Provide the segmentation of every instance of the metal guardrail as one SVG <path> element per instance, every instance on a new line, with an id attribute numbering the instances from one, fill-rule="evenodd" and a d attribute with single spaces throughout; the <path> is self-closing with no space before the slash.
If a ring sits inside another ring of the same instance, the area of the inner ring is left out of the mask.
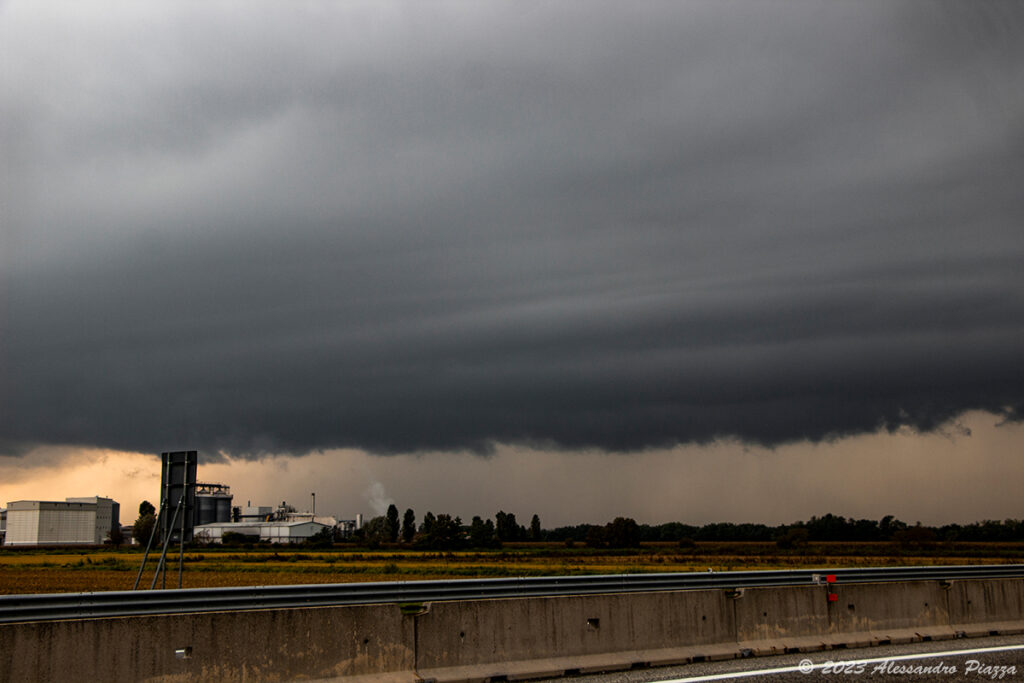
<path id="1" fill-rule="evenodd" d="M 261 609 L 391 603 L 418 603 L 434 601 L 528 597 L 546 597 L 613 593 L 810 585 L 826 582 L 828 576 L 834 576 L 836 584 L 923 580 L 951 581 L 963 579 L 1024 578 L 1024 564 L 996 565 L 727 572 L 711 573 L 670 573 L 518 578 L 302 585 L 18 595 L 0 595 L 0 623 Z"/>

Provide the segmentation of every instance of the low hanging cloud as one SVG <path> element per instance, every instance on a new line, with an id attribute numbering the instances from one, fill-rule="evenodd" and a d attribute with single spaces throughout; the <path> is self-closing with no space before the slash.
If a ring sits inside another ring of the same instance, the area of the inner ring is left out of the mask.
<path id="1" fill-rule="evenodd" d="M 185 447 L 240 456 L 353 447 L 381 453 L 471 449 L 485 453 L 494 443 L 628 450 L 729 438 L 768 445 L 908 427 L 929 431 L 967 410 L 984 410 L 1018 421 L 1024 413 L 1024 194 L 1024 9 L 1005 3 L 764 4 L 716 1 L 685 3 L 435 6 L 375 3 L 314 10 L 265 4 L 242 15 L 227 5 L 96 8 L 51 14 L 28 2 L 0 6 L 3 225 L 0 231 L 0 453 L 65 442 L 149 453 Z"/>

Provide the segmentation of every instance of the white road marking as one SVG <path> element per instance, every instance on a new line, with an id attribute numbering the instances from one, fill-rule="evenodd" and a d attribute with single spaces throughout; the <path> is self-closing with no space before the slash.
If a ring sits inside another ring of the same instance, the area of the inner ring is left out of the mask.
<path id="1" fill-rule="evenodd" d="M 766 675 L 795 672 L 810 673 L 825 666 L 839 664 L 850 666 L 861 664 L 874 664 L 892 661 L 901 661 L 997 652 L 1017 650 L 1024 650 L 1024 644 L 994 647 L 934 652 L 855 660 L 835 660 L 812 664 L 810 667 L 804 666 L 792 666 L 750 671 L 745 671 L 657 681 L 651 683 L 696 683 L 704 681 L 718 681 L 760 675 Z"/>

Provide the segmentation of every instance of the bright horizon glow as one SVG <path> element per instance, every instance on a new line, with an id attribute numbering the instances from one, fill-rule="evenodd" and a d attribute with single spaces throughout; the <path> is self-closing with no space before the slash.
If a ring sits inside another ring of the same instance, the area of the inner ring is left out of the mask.
<path id="1" fill-rule="evenodd" d="M 523 525 L 536 513 L 546 528 L 583 523 L 603 524 L 617 516 L 632 517 L 641 523 L 656 524 L 677 521 L 696 525 L 714 522 L 785 524 L 831 513 L 851 518 L 879 519 L 890 513 L 906 522 L 935 525 L 1020 517 L 1019 482 L 1024 479 L 1024 460 L 1009 457 L 1024 436 L 1024 425 L 997 423 L 998 417 L 972 412 L 938 433 L 920 434 L 909 432 L 863 435 L 819 444 L 801 443 L 768 449 L 727 442 L 621 454 L 546 451 L 500 444 L 489 458 L 464 453 L 376 456 L 353 450 L 333 450 L 305 455 L 200 462 L 199 481 L 230 485 L 236 505 L 277 505 L 284 500 L 306 511 L 315 491 L 318 512 L 350 519 L 360 512 L 367 520 L 382 513 L 392 501 L 402 510 L 412 507 L 419 521 L 426 512 L 458 514 L 467 522 L 472 516 L 493 517 L 498 510 L 514 513 Z M 46 447 L 21 458 L 0 458 L 0 503 L 26 499 L 61 500 L 67 497 L 101 495 L 120 502 L 122 524 L 134 521 L 141 500 L 159 501 L 159 456 L 99 449 Z"/>

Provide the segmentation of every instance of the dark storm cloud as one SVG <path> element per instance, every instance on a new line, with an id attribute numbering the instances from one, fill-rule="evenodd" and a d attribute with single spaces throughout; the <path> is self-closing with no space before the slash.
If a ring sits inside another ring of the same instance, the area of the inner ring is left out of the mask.
<path id="1" fill-rule="evenodd" d="M 263 6 L 244 15 L 207 5 L 51 13 L 13 3 L 0 10 L 0 108 L 4 162 L 2 432 L 7 452 L 34 443 L 72 443 L 148 451 L 188 446 L 246 455 L 352 446 L 380 452 L 473 448 L 504 442 L 626 449 L 728 437 L 768 444 L 824 438 L 907 425 L 929 430 L 968 409 L 984 409 L 1019 419 L 1024 397 L 1024 194 L 1024 10 L 1006 3 L 729 3 L 439 6 Z"/>

